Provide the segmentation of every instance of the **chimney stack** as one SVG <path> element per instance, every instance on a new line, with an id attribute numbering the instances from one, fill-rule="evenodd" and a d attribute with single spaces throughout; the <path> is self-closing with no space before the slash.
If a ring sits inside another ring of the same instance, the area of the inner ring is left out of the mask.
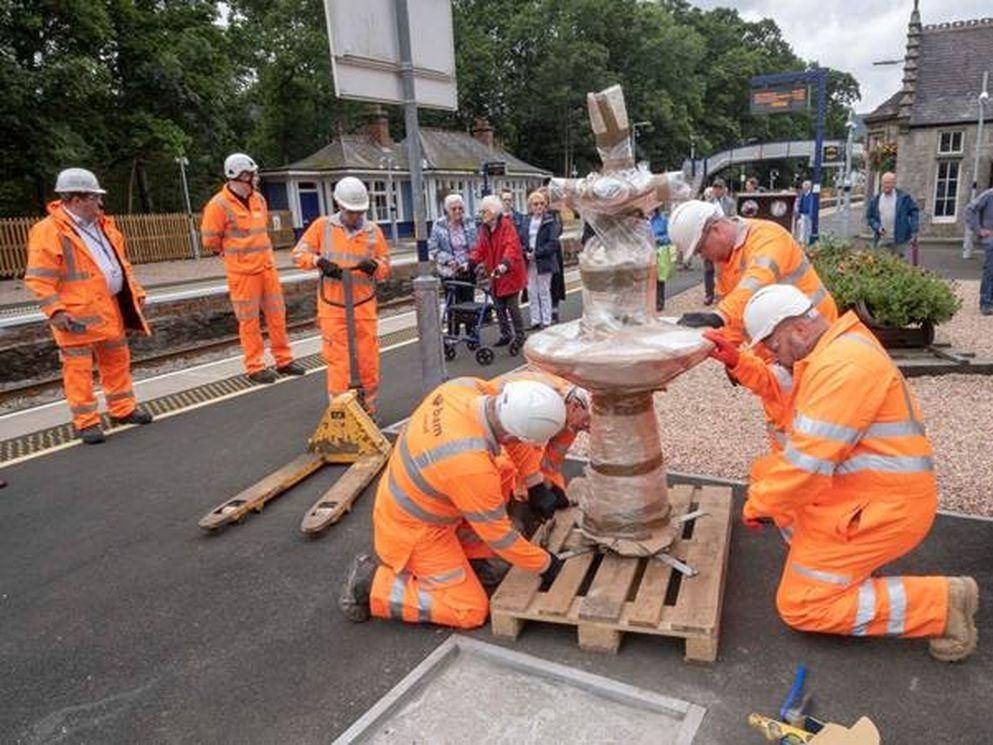
<path id="1" fill-rule="evenodd" d="M 494 135 L 494 131 L 492 127 L 486 119 L 478 116 L 474 121 L 471 131 L 472 136 L 478 141 L 491 150 L 495 148 Z"/>
<path id="2" fill-rule="evenodd" d="M 370 139 L 380 148 L 392 148 L 393 142 L 390 134 L 388 117 L 381 106 L 377 105 L 371 108 L 366 128 L 366 132 Z"/>

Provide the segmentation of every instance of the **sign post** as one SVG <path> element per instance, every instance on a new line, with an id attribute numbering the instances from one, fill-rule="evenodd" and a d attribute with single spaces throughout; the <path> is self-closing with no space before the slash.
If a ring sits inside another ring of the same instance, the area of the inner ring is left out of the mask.
<path id="1" fill-rule="evenodd" d="M 446 379 L 439 313 L 439 280 L 431 271 L 426 232 L 426 216 L 417 105 L 448 110 L 457 109 L 451 0 L 363 0 L 362 4 L 347 0 L 325 0 L 336 95 L 340 97 L 403 106 L 406 132 L 406 150 L 412 190 L 414 229 L 418 260 L 418 275 L 413 282 L 423 388 L 429 391 Z"/>
<path id="2" fill-rule="evenodd" d="M 750 97 L 752 113 L 788 113 L 808 109 L 806 90 L 808 84 L 816 85 L 815 145 L 813 183 L 813 211 L 811 217 L 811 227 L 810 242 L 815 243 L 819 236 L 819 216 L 823 158 L 823 147 L 826 113 L 826 87 L 827 71 L 824 67 L 813 70 L 772 74 L 756 76 L 751 79 L 752 92 Z M 799 104 L 802 97 L 803 105 Z"/>

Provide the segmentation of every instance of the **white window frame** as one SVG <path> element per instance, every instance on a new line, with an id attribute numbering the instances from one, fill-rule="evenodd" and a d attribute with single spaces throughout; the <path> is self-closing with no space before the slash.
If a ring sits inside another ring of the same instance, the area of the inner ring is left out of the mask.
<path id="1" fill-rule="evenodd" d="M 964 154 L 964 142 L 965 136 L 963 130 L 939 130 L 937 138 L 937 155 L 940 157 L 959 156 Z M 947 135 L 950 147 L 954 142 L 956 135 L 958 138 L 958 149 L 942 149 L 942 141 Z"/>
<path id="2" fill-rule="evenodd" d="M 381 178 L 377 177 L 373 177 L 365 182 L 366 187 L 369 193 L 369 211 L 368 216 L 374 222 L 389 222 L 389 196 L 387 188 L 387 181 L 385 175 Z"/>
<path id="3" fill-rule="evenodd" d="M 961 193 L 962 161 L 958 159 L 943 159 L 936 162 L 934 189 L 932 195 L 931 223 L 957 223 L 957 214 L 958 204 Z M 950 178 L 941 179 L 941 173 L 942 167 L 951 167 L 953 164 L 956 168 L 955 185 L 955 196 L 951 199 L 952 215 L 938 215 L 937 210 L 939 198 L 948 202 L 947 185 L 951 183 Z M 945 183 L 945 195 L 939 197 L 939 188 Z"/>

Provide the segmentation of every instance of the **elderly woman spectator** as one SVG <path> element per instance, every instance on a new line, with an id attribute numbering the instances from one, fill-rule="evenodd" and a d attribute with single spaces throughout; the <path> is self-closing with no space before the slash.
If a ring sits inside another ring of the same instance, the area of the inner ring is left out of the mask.
<path id="1" fill-rule="evenodd" d="M 559 256 L 561 252 L 559 240 L 560 231 L 558 223 L 548 209 L 547 197 L 540 191 L 536 190 L 528 196 L 528 218 L 524 220 L 519 232 L 527 264 L 528 278 L 527 285 L 530 304 L 531 330 L 539 330 L 552 324 L 553 314 L 551 285 L 553 276 L 558 266 Z"/>
<path id="2" fill-rule="evenodd" d="M 434 221 L 429 239 L 429 254 L 436 266 L 439 276 L 444 279 L 457 279 L 461 281 L 472 281 L 472 276 L 468 269 L 470 252 L 477 242 L 476 226 L 472 220 L 465 218 L 465 205 L 462 195 L 452 192 L 444 200 L 445 215 Z M 459 300 L 472 300 L 472 288 L 457 288 L 461 291 Z"/>
<path id="3" fill-rule="evenodd" d="M 519 304 L 519 295 L 526 282 L 526 273 L 520 239 L 512 218 L 503 214 L 503 204 L 497 195 L 489 195 L 483 198 L 480 206 L 483 223 L 479 229 L 477 242 L 470 254 L 470 261 L 479 271 L 492 278 L 492 290 L 501 336 L 494 346 L 506 346 L 513 342 L 520 346 L 526 339 Z"/>

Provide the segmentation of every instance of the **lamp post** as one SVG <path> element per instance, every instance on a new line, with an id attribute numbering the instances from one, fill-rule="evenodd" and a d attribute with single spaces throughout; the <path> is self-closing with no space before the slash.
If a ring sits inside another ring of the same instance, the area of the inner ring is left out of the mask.
<path id="1" fill-rule="evenodd" d="M 391 250 L 395 253 L 398 249 L 399 238 L 397 224 L 397 212 L 396 195 L 394 191 L 393 170 L 395 162 L 391 152 L 384 149 L 385 154 L 380 159 L 379 163 L 380 167 L 386 170 L 387 178 L 387 187 L 388 201 L 387 206 L 391 227 L 391 235 L 392 243 Z"/>
<path id="2" fill-rule="evenodd" d="M 977 99 L 978 107 L 978 122 L 974 158 L 973 178 L 970 191 L 969 202 L 973 201 L 976 197 L 978 189 L 979 168 L 984 124 L 984 111 L 986 103 L 990 98 L 988 90 L 988 71 L 984 71 L 983 76 L 982 90 Z M 971 231 L 965 226 L 962 254 L 963 259 L 970 259 L 973 251 L 973 236 Z"/>
<path id="3" fill-rule="evenodd" d="M 193 218 L 187 178 L 185 169 L 189 162 L 185 156 L 179 156 L 174 159 L 180 168 L 181 183 L 188 226 L 190 245 L 195 259 L 200 259 L 200 250 L 198 237 Z"/>
<path id="4" fill-rule="evenodd" d="M 844 216 L 843 220 L 844 230 L 844 235 L 846 238 L 850 236 L 851 208 L 851 198 L 852 178 L 851 169 L 854 131 L 856 126 L 850 109 L 848 119 L 846 123 L 847 135 L 845 155 L 845 172 L 843 184 L 844 200 Z"/>

